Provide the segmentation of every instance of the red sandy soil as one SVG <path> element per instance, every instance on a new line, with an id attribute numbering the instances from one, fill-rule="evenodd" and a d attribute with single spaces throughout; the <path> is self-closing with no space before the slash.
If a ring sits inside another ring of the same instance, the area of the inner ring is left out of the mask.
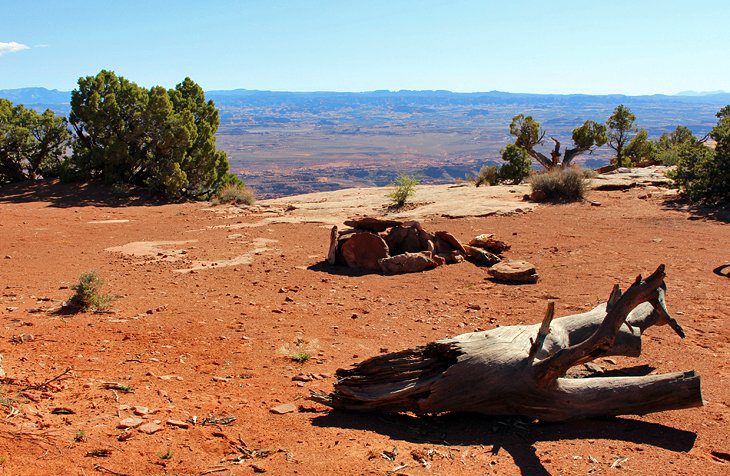
<path id="1" fill-rule="evenodd" d="M 105 204 L 98 191 L 40 184 L 27 188 L 0 188 L 0 351 L 6 376 L 0 386 L 3 416 L 0 425 L 0 474 L 300 474 L 621 474 L 728 474 L 730 445 L 728 380 L 730 281 L 712 270 L 730 262 L 730 230 L 727 224 L 667 207 L 661 198 L 639 199 L 640 190 L 592 193 L 602 206 L 583 204 L 543 206 L 531 213 L 481 218 L 424 220 L 427 230 L 447 229 L 463 240 L 488 231 L 513 245 L 507 256 L 534 262 L 542 278 L 537 285 L 510 286 L 489 281 L 485 270 L 464 262 L 423 273 L 388 277 L 339 273 L 319 264 L 327 250 L 329 230 L 316 224 L 287 224 L 231 230 L 204 227 L 234 221 L 257 221 L 256 217 L 227 218 L 205 210 L 205 204 L 152 205 L 142 202 Z M 386 351 L 394 351 L 456 334 L 503 325 L 540 322 L 549 299 L 557 299 L 557 316 L 583 311 L 606 299 L 614 282 L 627 287 L 638 273 L 651 273 L 660 262 L 668 265 L 668 305 L 688 334 L 682 342 L 667 326 L 651 328 L 644 337 L 644 354 L 638 359 L 597 360 L 607 370 L 646 364 L 661 372 L 695 369 L 701 374 L 705 407 L 652 415 L 556 424 L 523 423 L 469 415 L 422 418 L 330 412 L 306 399 L 310 390 L 330 390 L 335 370 Z M 96 269 L 117 297 L 110 313 L 54 314 L 68 296 L 81 271 Z M 136 258 L 104 250 L 134 241 L 199 241 L 176 246 L 188 253 Z M 185 274 L 173 272 L 194 260 L 226 260 L 250 251 L 256 238 L 278 240 L 252 256 L 252 263 Z M 142 419 L 161 422 L 162 430 L 150 435 L 116 429 L 137 405 L 155 411 Z M 228 425 L 201 425 L 205 417 L 231 415 L 237 419 Z M 296 412 L 276 416 L 269 409 L 283 403 L 294 403 Z M 168 419 L 184 421 L 196 417 L 198 424 L 186 429 L 166 425 Z M 132 386 L 132 393 L 102 388 L 105 381 Z M 286 355 L 303 350 L 313 357 L 300 365 Z M 297 374 L 316 374 L 309 383 L 291 380 Z M 69 369 L 73 369 L 39 390 L 37 386 Z M 108 457 L 88 456 L 96 450 L 109 450 Z M 69 408 L 74 414 L 52 414 L 55 408 Z M 247 450 L 271 450 L 271 454 L 245 454 Z M 88 223 L 121 219 L 129 222 Z"/>

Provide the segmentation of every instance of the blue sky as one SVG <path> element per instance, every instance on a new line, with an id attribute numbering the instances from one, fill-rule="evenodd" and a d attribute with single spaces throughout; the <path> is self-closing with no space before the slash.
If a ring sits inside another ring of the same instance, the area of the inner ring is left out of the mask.
<path id="1" fill-rule="evenodd" d="M 146 86 L 158 84 L 170 87 L 188 75 L 208 90 L 237 88 L 306 91 L 317 90 L 358 91 L 381 89 L 434 89 L 555 93 L 619 93 L 632 94 L 673 93 L 684 90 L 730 90 L 730 8 L 726 0 L 687 1 L 665 0 L 600 1 L 382 0 L 289 0 L 191 1 L 187 0 L 93 1 L 0 0 L 0 89 L 34 86 L 72 90 L 79 76 L 94 74 L 104 67 Z"/>

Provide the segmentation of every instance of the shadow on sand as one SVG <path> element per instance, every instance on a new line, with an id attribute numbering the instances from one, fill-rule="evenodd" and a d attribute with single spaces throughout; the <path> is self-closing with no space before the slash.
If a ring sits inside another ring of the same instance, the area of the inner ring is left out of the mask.
<path id="1" fill-rule="evenodd" d="M 393 439 L 412 443 L 457 446 L 486 445 L 492 447 L 491 453 L 496 455 L 500 450 L 508 451 L 523 475 L 549 475 L 536 453 L 535 443 L 546 441 L 592 439 L 618 440 L 638 444 L 650 445 L 675 452 L 687 452 L 693 447 L 696 439 L 695 433 L 637 419 L 612 418 L 561 423 L 539 423 L 523 425 L 514 425 L 517 420 L 490 418 L 482 415 L 460 414 L 413 418 L 405 415 L 378 415 L 334 410 L 312 420 L 313 426 L 371 431 L 388 436 Z"/>
<path id="2" fill-rule="evenodd" d="M 113 188 L 95 182 L 79 183 L 61 183 L 57 180 L 40 180 L 32 182 L 24 182 L 0 185 L 0 203 L 15 204 L 37 202 L 49 202 L 52 207 L 63 208 L 93 206 L 116 207 L 139 206 L 154 206 L 169 203 L 141 190 L 131 188 L 127 194 L 114 193 Z"/>
<path id="3" fill-rule="evenodd" d="M 665 210 L 671 210 L 684 212 L 689 214 L 689 220 L 710 220 L 725 223 L 730 223 L 730 206 L 717 206 L 713 207 L 691 203 L 681 197 L 668 199 L 663 202 L 663 206 Z"/>

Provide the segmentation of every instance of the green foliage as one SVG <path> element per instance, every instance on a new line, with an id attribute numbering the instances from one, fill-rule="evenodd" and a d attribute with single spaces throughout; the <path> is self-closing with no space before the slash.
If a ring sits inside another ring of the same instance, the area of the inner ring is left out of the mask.
<path id="1" fill-rule="evenodd" d="M 253 191 L 247 188 L 241 183 L 241 185 L 235 184 L 228 184 L 221 187 L 216 194 L 214 200 L 214 204 L 229 203 L 239 205 L 252 205 L 255 201 L 255 195 Z"/>
<path id="2" fill-rule="evenodd" d="M 413 176 L 404 174 L 400 174 L 392 184 L 397 188 L 387 196 L 391 199 L 391 205 L 395 208 L 399 208 L 403 207 L 411 196 L 415 194 L 416 187 L 420 182 Z"/>
<path id="3" fill-rule="evenodd" d="M 108 309 L 113 299 L 112 295 L 103 293 L 102 289 L 104 282 L 95 271 L 88 271 L 81 274 L 79 282 L 70 288 L 76 293 L 67 301 L 67 308 L 78 311 L 86 311 L 90 310 L 99 311 L 104 311 Z"/>
<path id="4" fill-rule="evenodd" d="M 586 120 L 583 125 L 573 130 L 572 135 L 573 142 L 577 148 L 588 149 L 594 146 L 599 147 L 605 145 L 608 140 L 606 126 L 603 125 L 591 120 Z"/>
<path id="5" fill-rule="evenodd" d="M 36 179 L 40 176 L 49 177 L 57 174 L 64 153 L 70 137 L 65 118 L 56 115 L 49 109 L 40 114 L 21 105 L 14 106 L 9 100 L 0 99 L 0 183 L 7 182 L 13 182 Z"/>
<path id="6" fill-rule="evenodd" d="M 490 186 L 497 185 L 499 182 L 500 177 L 499 174 L 499 169 L 495 166 L 483 166 L 480 170 L 476 178 L 474 179 L 476 187 L 478 187 L 485 184 Z"/>
<path id="7" fill-rule="evenodd" d="M 614 110 L 612 114 L 608 119 L 606 125 L 608 129 L 607 142 L 610 147 L 617 153 L 616 162 L 619 167 L 623 167 L 624 149 L 630 139 L 630 134 L 636 131 L 634 124 L 636 118 L 629 108 L 623 105 L 619 105 Z"/>
<path id="8" fill-rule="evenodd" d="M 716 117 L 721 120 L 725 118 L 730 117 L 730 105 L 727 105 L 722 108 L 716 113 Z"/>
<path id="9" fill-rule="evenodd" d="M 543 192 L 547 201 L 564 202 L 576 201 L 584 199 L 587 189 L 587 181 L 584 175 L 581 171 L 574 168 L 562 168 L 553 170 L 540 174 L 535 174 L 530 179 L 531 188 L 533 192 L 538 191 Z"/>
<path id="10" fill-rule="evenodd" d="M 655 154 L 655 148 L 654 143 L 648 139 L 648 134 L 645 129 L 641 129 L 629 142 L 624 151 L 624 156 L 629 159 L 632 163 L 637 163 L 643 160 L 652 160 Z"/>
<path id="11" fill-rule="evenodd" d="M 202 88 L 189 78 L 170 90 L 157 86 L 147 89 L 109 71 L 103 70 L 95 76 L 81 77 L 78 82 L 78 88 L 72 92 L 70 122 L 75 134 L 74 153 L 64 175 L 71 178 L 100 178 L 110 183 L 121 182 L 147 187 L 169 198 L 207 198 L 218 189 L 222 182 L 232 180 L 228 175 L 228 161 L 225 152 L 216 149 L 215 136 L 219 123 L 218 111 L 212 101 L 206 101 Z"/>
<path id="12" fill-rule="evenodd" d="M 541 130 L 541 125 L 530 116 L 524 116 L 524 114 L 520 114 L 513 117 L 509 128 L 512 135 L 516 137 L 514 144 L 526 150 L 532 150 L 536 145 L 540 144 L 544 134 Z"/>
<path id="13" fill-rule="evenodd" d="M 677 147 L 678 154 L 677 167 L 673 175 L 683 194 L 692 201 L 706 203 L 712 205 L 721 205 L 730 204 L 730 115 L 722 113 L 724 110 L 730 112 L 730 107 L 725 107 L 718 114 L 719 121 L 710 134 L 716 145 L 714 150 L 701 144 L 694 144 L 688 141 Z"/>
<path id="14" fill-rule="evenodd" d="M 158 457 L 162 460 L 168 460 L 172 459 L 173 455 L 171 448 L 167 448 L 167 450 L 165 453 L 159 454 L 158 453 Z"/>
<path id="15" fill-rule="evenodd" d="M 295 353 L 290 356 L 291 360 L 292 360 L 298 363 L 304 363 L 311 359 L 311 354 L 307 353 L 309 352 L 300 351 Z"/>
<path id="16" fill-rule="evenodd" d="M 678 164 L 679 158 L 679 151 L 680 147 L 685 145 L 694 146 L 699 146 L 698 141 L 689 128 L 679 125 L 671 134 L 663 133 L 655 144 L 654 156 L 653 159 L 661 164 L 670 166 Z"/>
<path id="17" fill-rule="evenodd" d="M 526 150 L 522 147 L 515 144 L 510 144 L 502 150 L 502 158 L 506 163 L 499 170 L 500 179 L 515 183 L 519 183 L 525 178 L 529 176 L 531 169 L 531 161 Z"/>

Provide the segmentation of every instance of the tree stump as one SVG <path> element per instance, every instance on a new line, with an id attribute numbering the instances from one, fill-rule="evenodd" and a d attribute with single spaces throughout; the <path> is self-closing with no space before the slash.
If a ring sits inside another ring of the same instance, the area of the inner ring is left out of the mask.
<path id="1" fill-rule="evenodd" d="M 525 261 L 517 260 L 504 260 L 491 267 L 488 272 L 493 278 L 499 281 L 509 282 L 526 283 L 535 284 L 538 280 L 539 276 L 534 265 Z"/>
<path id="2" fill-rule="evenodd" d="M 312 400 L 340 409 L 425 414 L 447 412 L 474 412 L 492 415 L 513 415 L 552 421 L 631 414 L 642 414 L 701 406 L 702 401 L 699 375 L 692 371 L 637 377 L 566 378 L 565 373 L 570 367 L 588 362 L 602 356 L 619 355 L 634 357 L 641 355 L 641 334 L 654 325 L 668 325 L 684 338 L 682 328 L 668 313 L 665 303 L 664 265 L 662 265 L 644 281 L 640 275 L 624 294 L 616 284 L 608 301 L 587 312 L 554 319 L 554 303 L 550 303 L 542 324 L 499 327 L 488 331 L 469 333 L 431 343 L 421 347 L 374 357 L 346 370 L 339 369 L 333 394 L 312 394 Z"/>

